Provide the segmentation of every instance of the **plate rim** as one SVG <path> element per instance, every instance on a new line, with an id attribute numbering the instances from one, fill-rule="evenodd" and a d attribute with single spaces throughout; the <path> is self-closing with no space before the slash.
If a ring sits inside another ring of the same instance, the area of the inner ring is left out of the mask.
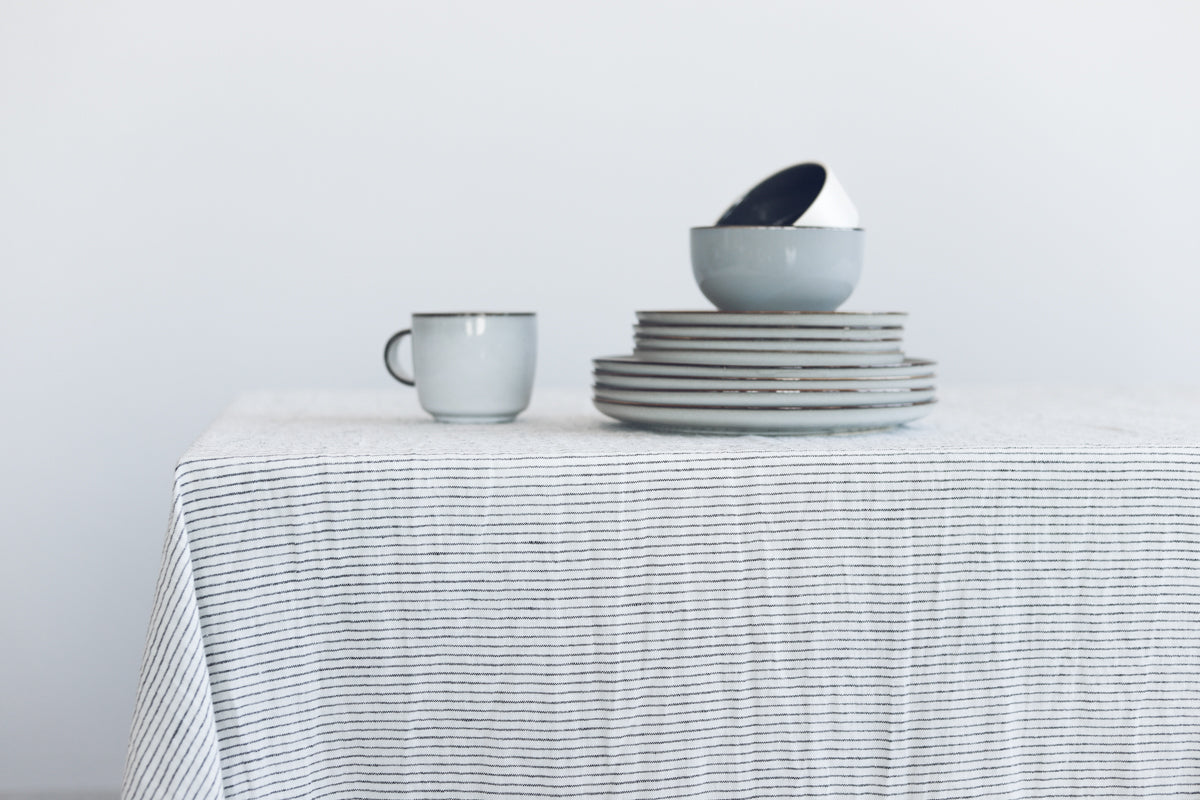
<path id="1" fill-rule="evenodd" d="M 871 341 L 878 338 L 904 338 L 905 329 L 904 325 L 723 325 L 688 323 L 646 323 L 638 319 L 634 325 L 634 336 L 687 336 L 675 331 L 694 330 L 707 330 L 719 332 L 725 335 L 734 331 L 749 333 L 750 336 L 727 336 L 723 338 L 759 338 L 784 339 L 788 336 L 769 336 L 765 333 L 792 333 L 797 338 L 835 338 L 825 334 L 840 332 L 850 336 L 856 333 L 870 333 L 870 336 L 859 336 L 853 341 Z M 812 336 L 811 331 L 820 331 L 823 336 Z"/>
<path id="2" fill-rule="evenodd" d="M 936 391 L 936 386 L 932 383 L 926 386 L 892 388 L 888 389 L 863 388 L 859 389 L 700 389 L 665 389 L 618 386 L 597 382 L 592 385 L 593 390 L 604 389 L 627 392 L 687 393 L 748 394 L 780 395 L 795 394 L 851 394 L 864 393 L 877 394 L 887 392 L 895 393 Z"/>
<path id="3" fill-rule="evenodd" d="M 681 366 L 693 366 L 716 367 L 723 369 L 797 369 L 801 367 L 790 367 L 778 365 L 753 366 L 743 365 L 723 365 L 679 364 L 671 362 L 666 362 L 643 359 L 633 355 L 622 356 L 602 356 L 593 358 L 593 363 L 608 361 L 615 361 L 619 363 L 634 363 L 646 365 L 656 365 L 676 367 Z M 875 365 L 848 365 L 819 367 L 823 369 L 868 369 L 893 368 L 915 366 L 936 366 L 937 362 L 930 359 L 906 357 L 901 361 L 896 363 Z"/>
<path id="4" fill-rule="evenodd" d="M 684 325 L 712 327 L 757 328 L 844 328 L 871 329 L 904 328 L 910 316 L 908 312 L 892 311 L 871 312 L 805 311 L 759 311 L 727 312 L 714 310 L 635 310 L 635 324 L 678 326 Z"/>
<path id="5" fill-rule="evenodd" d="M 893 429 L 926 417 L 937 402 L 936 397 L 924 402 L 886 406 L 774 408 L 754 407 L 656 406 L 648 404 L 632 404 L 593 398 L 592 403 L 599 413 L 617 422 L 637 428 L 673 433 L 692 433 L 702 435 L 758 435 L 762 436 L 831 435 Z"/>
<path id="6" fill-rule="evenodd" d="M 931 380 L 936 378 L 936 373 L 931 372 L 914 375 L 885 375 L 850 377 L 766 377 L 730 376 L 672 375 L 652 373 L 632 373 L 603 369 L 598 367 L 593 369 L 593 379 L 598 375 L 610 375 L 625 378 L 653 378 L 689 381 L 693 380 L 714 381 L 773 381 L 783 383 L 793 382 L 884 381 L 918 380 L 927 378 Z"/>
<path id="7" fill-rule="evenodd" d="M 757 412 L 764 411 L 773 412 L 777 411 L 808 412 L 833 411 L 859 412 L 869 410 L 911 408 L 935 405 L 938 401 L 936 397 L 927 400 L 908 403 L 891 403 L 862 406 L 774 406 L 752 407 L 743 406 L 681 405 L 645 403 L 601 399 L 593 397 L 593 402 L 601 402 L 613 405 L 659 409 L 680 410 L 686 412 L 699 410 L 718 411 Z"/>
<path id="8" fill-rule="evenodd" d="M 877 342 L 902 342 L 904 337 L 859 339 L 846 339 L 799 337 L 716 337 L 694 336 L 662 336 L 635 332 L 635 341 L 655 340 L 676 341 L 757 343 L 800 342 L 873 344 Z"/>
<path id="9" fill-rule="evenodd" d="M 818 368 L 830 366 L 891 366 L 903 363 L 905 355 L 900 347 L 888 350 L 851 350 L 833 351 L 811 350 L 760 350 L 683 348 L 671 349 L 634 347 L 635 356 L 640 351 L 661 363 L 690 366 L 747 366 L 756 368 L 760 366 L 776 366 L 796 368 Z"/>
<path id="10" fill-rule="evenodd" d="M 802 317 L 806 315 L 813 316 L 819 315 L 824 316 L 902 316 L 906 317 L 911 313 L 904 311 L 789 311 L 784 310 L 774 311 L 755 310 L 751 311 L 723 311 L 715 309 L 676 309 L 672 310 L 662 309 L 636 310 L 634 314 L 666 314 L 670 315 L 675 314 L 686 315 L 697 314 L 762 315 L 784 315 Z"/>

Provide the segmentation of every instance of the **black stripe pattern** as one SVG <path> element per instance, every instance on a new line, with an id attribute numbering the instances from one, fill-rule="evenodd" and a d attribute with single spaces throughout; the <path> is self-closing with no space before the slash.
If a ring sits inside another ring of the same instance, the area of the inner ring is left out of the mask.
<path id="1" fill-rule="evenodd" d="M 270 435 L 230 457 L 202 449 L 181 461 L 137 702 L 124 798 L 610 798 L 1000 798 L 1200 796 L 1200 445 L 938 449 L 932 433 L 917 450 L 812 444 L 789 448 L 744 438 L 687 451 L 685 438 L 621 432 L 611 453 L 542 454 L 535 434 L 507 453 L 432 452 L 427 440 L 391 454 L 269 454 Z M 414 424 L 424 438 L 449 428 Z"/>

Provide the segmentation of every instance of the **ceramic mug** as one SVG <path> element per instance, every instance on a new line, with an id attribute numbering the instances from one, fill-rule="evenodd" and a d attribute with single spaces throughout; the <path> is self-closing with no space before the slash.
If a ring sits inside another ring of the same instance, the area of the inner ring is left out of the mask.
<path id="1" fill-rule="evenodd" d="M 412 326 L 393 335 L 385 345 L 384 360 L 387 370 L 397 381 L 416 388 L 421 406 L 441 422 L 488 423 L 510 422 L 529 405 L 536 362 L 536 317 L 534 313 L 464 312 L 460 313 L 417 313 L 412 315 Z M 412 347 L 412 374 L 399 364 L 399 345 L 410 336 Z"/>

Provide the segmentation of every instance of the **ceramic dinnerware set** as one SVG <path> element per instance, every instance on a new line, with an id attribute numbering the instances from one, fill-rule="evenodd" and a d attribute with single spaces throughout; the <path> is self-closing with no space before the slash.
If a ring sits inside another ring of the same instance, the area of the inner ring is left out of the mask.
<path id="1" fill-rule="evenodd" d="M 754 188 L 722 215 L 716 226 L 691 229 L 691 253 L 694 278 L 716 310 L 636 312 L 633 355 L 594 358 L 594 407 L 622 422 L 665 430 L 736 434 L 838 433 L 893 427 L 924 417 L 935 403 L 933 361 L 907 357 L 901 348 L 906 312 L 861 313 L 836 310 L 855 288 L 861 270 L 863 235 L 855 209 L 829 170 L 818 164 L 801 164 L 775 174 Z"/>
<path id="2" fill-rule="evenodd" d="M 719 433 L 812 433 L 849 431 L 889 427 L 921 418 L 934 402 L 933 362 L 906 357 L 902 350 L 904 313 L 796 312 L 639 311 L 634 329 L 635 345 L 633 355 L 594 359 L 594 404 L 603 413 L 619 420 L 652 427 Z"/>

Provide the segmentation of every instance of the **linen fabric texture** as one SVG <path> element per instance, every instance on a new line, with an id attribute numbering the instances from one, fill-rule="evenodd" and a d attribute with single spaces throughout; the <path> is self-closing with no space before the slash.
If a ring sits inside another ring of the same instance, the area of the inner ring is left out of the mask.
<path id="1" fill-rule="evenodd" d="M 984 395 L 954 395 L 928 419 L 900 430 L 852 437 L 698 437 L 645 432 L 605 421 L 570 395 L 510 425 L 471 428 L 434 424 L 387 392 L 248 396 L 233 407 L 181 460 L 135 712 L 124 798 L 667 798 L 924 798 L 1170 797 L 1200 794 L 1200 458 L 1196 394 L 1109 398 L 1079 415 L 1080 395 L 1041 395 L 1004 411 L 1022 433 L 1006 436 Z"/>

